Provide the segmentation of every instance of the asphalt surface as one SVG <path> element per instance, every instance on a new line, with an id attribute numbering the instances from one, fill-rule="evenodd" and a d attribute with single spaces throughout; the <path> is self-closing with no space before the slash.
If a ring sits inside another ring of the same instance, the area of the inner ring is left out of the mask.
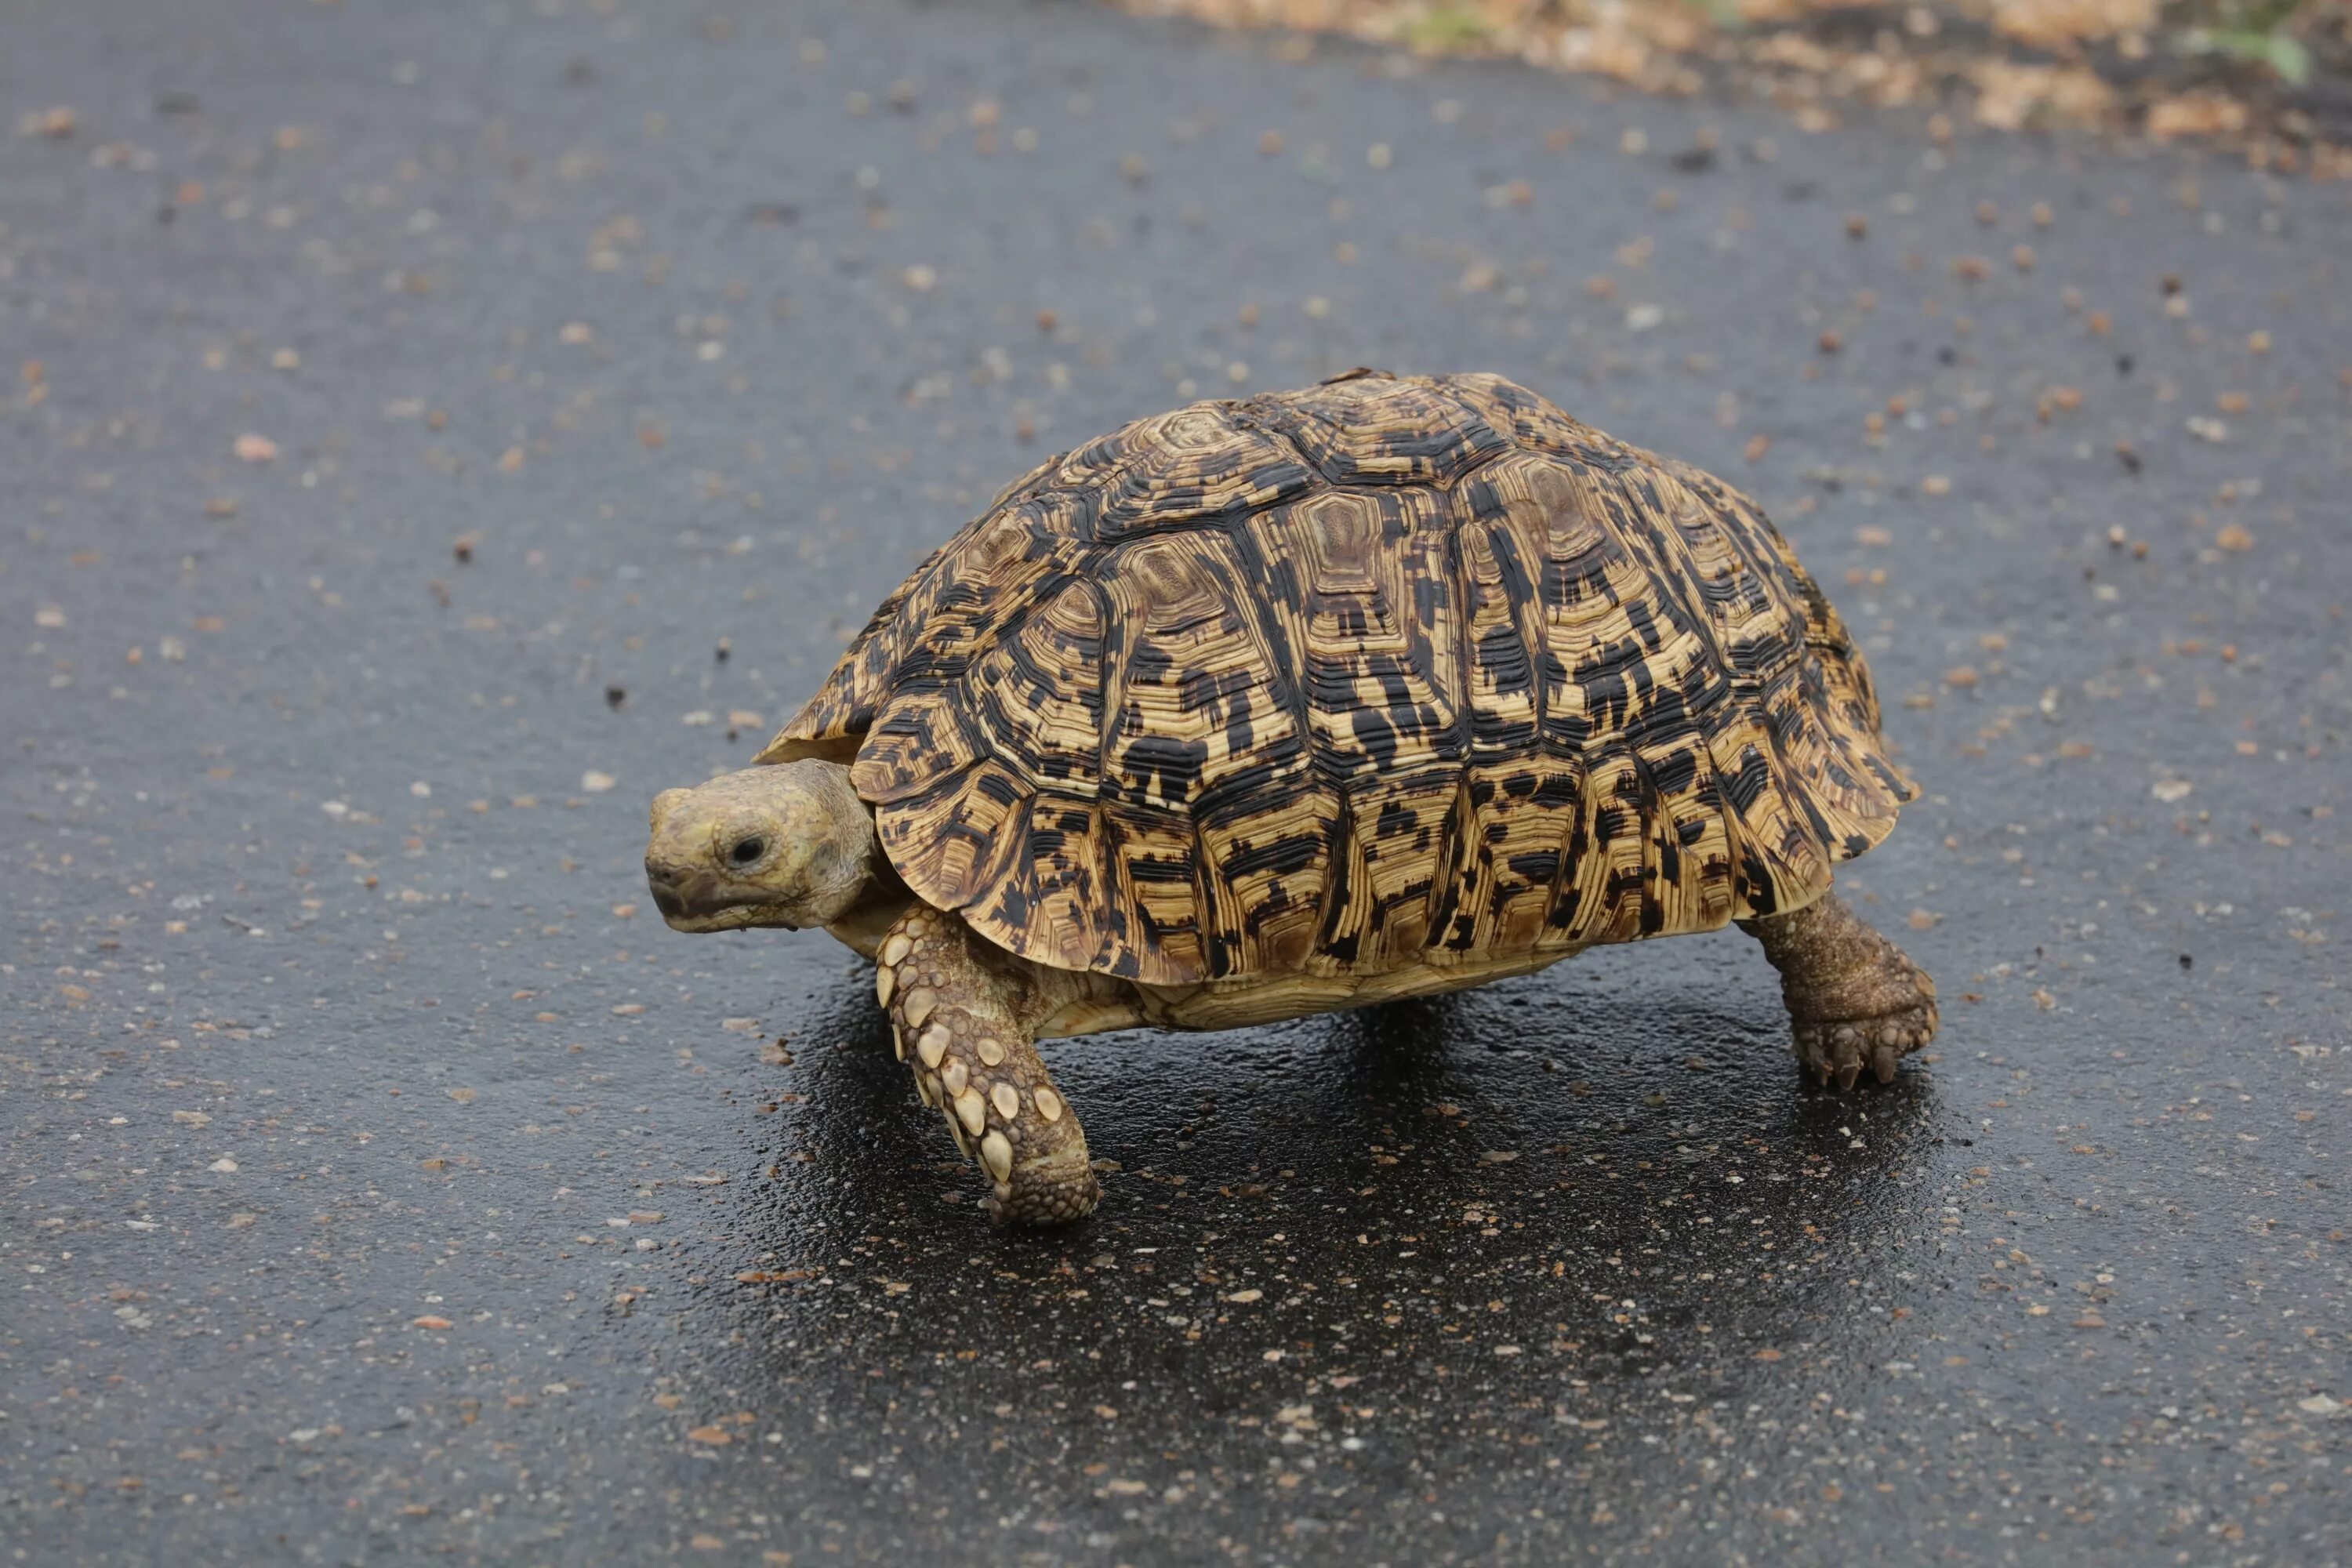
<path id="1" fill-rule="evenodd" d="M 2346 942 L 2352 202 L 2194 153 L 1969 135 L 1946 149 L 1894 122 L 1809 138 L 1766 110 L 1620 98 L 1510 68 L 1405 68 L 1063 6 L 230 0 L 15 5 L 0 19 L 0 435 L 7 889 L 0 978 L 0 1552 L 13 1562 L 1417 1563 L 2341 1563 L 2352 1560 Z M 637 868 L 649 795 L 744 762 L 913 559 L 1042 455 L 1191 396 L 1294 384 L 1352 365 L 1506 372 L 1621 436 L 1717 468 L 1769 505 L 1865 640 L 1902 758 L 1930 792 L 1840 885 L 1941 981 L 1944 1036 L 1889 1089 L 1836 1096 L 1799 1082 L 1769 966 L 1736 935 L 1615 950 L 1454 1000 L 1213 1037 L 1103 1036 L 1053 1052 L 1109 1175 L 1099 1217 L 1066 1235 L 997 1232 L 887 1050 L 865 975 L 821 934 L 675 935 L 654 917 Z"/>

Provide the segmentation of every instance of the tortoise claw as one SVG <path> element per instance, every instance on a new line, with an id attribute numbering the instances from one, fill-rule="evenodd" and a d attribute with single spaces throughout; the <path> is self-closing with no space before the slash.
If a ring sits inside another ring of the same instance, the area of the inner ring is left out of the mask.
<path id="1" fill-rule="evenodd" d="M 1936 1033 L 1937 1015 L 1936 1004 L 1923 998 L 1919 1005 L 1880 1018 L 1847 1021 L 1792 1019 L 1793 1042 L 1799 1060 L 1825 1089 L 1833 1083 L 1841 1090 L 1852 1089 L 1860 1080 L 1865 1066 L 1874 1080 L 1882 1084 L 1894 1082 L 1901 1058 L 1927 1045 Z"/>
<path id="2" fill-rule="evenodd" d="M 1899 1058 L 1896 1047 L 1882 1042 L 1873 1052 L 1872 1066 L 1876 1080 L 1883 1085 L 1894 1081 Z"/>

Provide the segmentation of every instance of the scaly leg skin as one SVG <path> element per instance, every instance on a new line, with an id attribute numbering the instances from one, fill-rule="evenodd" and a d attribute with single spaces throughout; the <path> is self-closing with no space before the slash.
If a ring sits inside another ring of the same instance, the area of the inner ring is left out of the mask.
<path id="1" fill-rule="evenodd" d="M 877 995 L 888 1013 L 898 1055 L 911 1065 L 924 1102 L 943 1112 L 961 1153 L 978 1157 L 993 1186 L 983 1205 L 999 1223 L 1046 1226 L 1071 1223 L 1091 1214 L 1100 1194 L 1078 1120 L 1054 1086 L 1032 1040 L 1035 1026 L 1075 993 L 1075 978 L 1013 958 L 971 933 L 961 918 L 918 904 L 888 930 L 878 949 Z"/>
<path id="2" fill-rule="evenodd" d="M 1881 1084 L 1894 1080 L 1898 1058 L 1922 1047 L 1934 1037 L 1938 1020 L 1934 983 L 1896 945 L 1861 920 L 1833 894 L 1826 894 L 1796 911 L 1740 922 L 1742 929 L 1760 940 L 1769 960 L 1780 973 L 1798 1058 L 1825 1086 L 1833 1075 L 1840 1089 L 1851 1088 L 1866 1061 Z"/>

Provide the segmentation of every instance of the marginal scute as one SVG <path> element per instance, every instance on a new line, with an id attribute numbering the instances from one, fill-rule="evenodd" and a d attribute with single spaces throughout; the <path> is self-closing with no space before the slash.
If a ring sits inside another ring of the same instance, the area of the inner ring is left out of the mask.
<path id="1" fill-rule="evenodd" d="M 1069 578 L 1087 554 L 1066 502 L 1034 496 L 987 511 L 923 562 L 878 610 L 821 689 L 753 761 L 771 763 L 809 755 L 835 757 L 849 740 L 861 764 L 871 760 L 863 742 L 870 730 L 887 721 L 884 710 L 890 699 L 913 691 L 940 693 L 961 679 L 976 655 L 993 646 L 1003 624 Z"/>
<path id="2" fill-rule="evenodd" d="M 1537 962 L 1589 943 L 1700 930 L 1802 906 L 1826 889 L 1833 865 L 1876 844 L 1913 790 L 1884 752 L 1870 675 L 1836 612 L 1755 503 L 1702 471 L 1626 446 L 1497 375 L 1412 378 L 1360 371 L 1304 392 L 1188 406 L 1138 422 L 1034 468 L 908 577 L 761 760 L 816 754 L 850 762 L 887 856 L 921 903 L 957 911 L 988 940 L 1035 963 L 1171 986 L 1259 975 L 1365 976 L 1416 965 Z M 910 1033 L 922 1022 L 904 971 L 895 983 Z"/>
<path id="3" fill-rule="evenodd" d="M 1110 900 L 1100 839 L 1100 816 L 1096 802 L 1042 791 L 1031 802 L 1024 840 L 977 909 L 984 922 L 1019 926 L 1032 935 L 1032 957 L 1057 967 L 1078 970 L 1094 968 L 1107 932 L 1106 911 Z"/>
<path id="4" fill-rule="evenodd" d="M 938 557 L 937 552 L 883 602 L 838 660 L 824 684 L 753 760 L 761 763 L 778 763 L 813 756 L 843 763 L 852 761 L 897 673 L 902 649 L 898 613 L 908 593 Z"/>
<path id="5" fill-rule="evenodd" d="M 956 908 L 976 899 L 999 883 L 1024 846 L 1024 828 L 1033 799 L 1020 775 L 996 759 L 987 758 L 950 775 L 915 798 L 898 802 L 884 801 L 877 814 L 877 835 L 885 851 L 904 879 L 935 907 Z"/>

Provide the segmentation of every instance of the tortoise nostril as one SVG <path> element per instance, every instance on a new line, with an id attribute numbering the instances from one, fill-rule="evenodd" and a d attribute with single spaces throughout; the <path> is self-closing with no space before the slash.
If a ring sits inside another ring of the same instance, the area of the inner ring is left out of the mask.
<path id="1" fill-rule="evenodd" d="M 765 851 L 766 846 L 764 838 L 758 836 L 751 836 L 739 840 L 730 849 L 730 860 L 738 867 L 749 866 L 761 858 Z"/>

